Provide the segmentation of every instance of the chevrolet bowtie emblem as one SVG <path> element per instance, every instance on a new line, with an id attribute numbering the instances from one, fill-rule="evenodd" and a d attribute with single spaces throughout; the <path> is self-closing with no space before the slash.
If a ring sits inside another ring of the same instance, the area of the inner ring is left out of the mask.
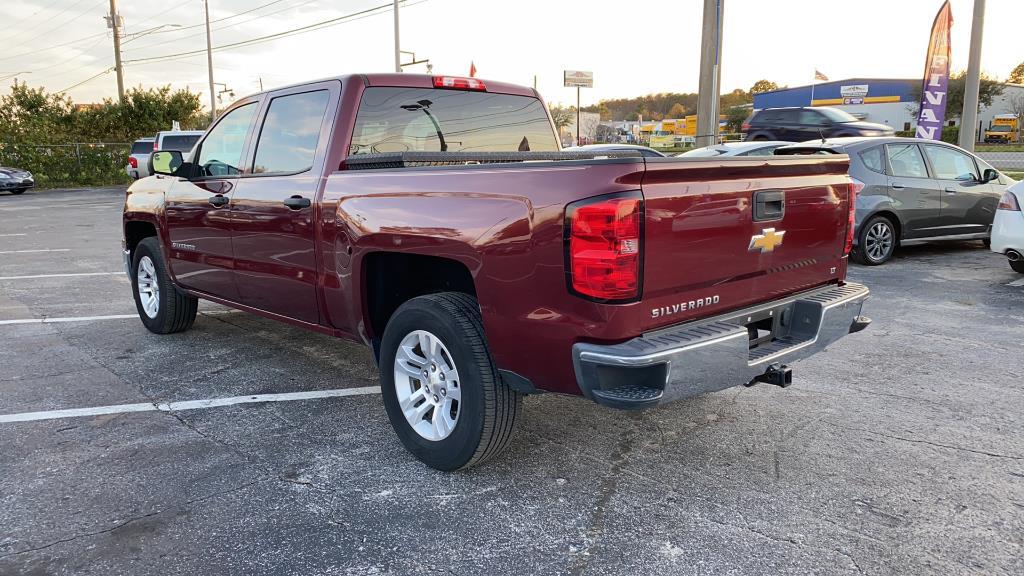
<path id="1" fill-rule="evenodd" d="M 761 234 L 756 234 L 751 237 L 750 243 L 748 249 L 749 251 L 760 250 L 761 254 L 773 252 L 776 247 L 782 244 L 785 231 L 777 231 L 773 228 L 768 228 L 763 230 Z"/>

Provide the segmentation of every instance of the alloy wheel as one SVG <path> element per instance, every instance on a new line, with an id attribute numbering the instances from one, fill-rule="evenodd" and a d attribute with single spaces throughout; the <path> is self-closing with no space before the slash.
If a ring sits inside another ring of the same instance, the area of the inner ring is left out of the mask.
<path id="1" fill-rule="evenodd" d="M 139 298 L 145 313 L 149 318 L 156 318 L 159 311 L 159 284 L 153 261 L 149 256 L 142 256 L 139 261 L 137 272 L 137 281 Z"/>
<path id="2" fill-rule="evenodd" d="M 422 330 L 415 330 L 404 337 L 398 349 L 394 363 L 394 374 L 395 388 L 399 406 L 409 424 L 418 435 L 427 440 L 439 441 L 448 437 L 457 425 L 461 405 L 461 381 L 453 359 L 445 344 L 435 334 Z"/>
<path id="3" fill-rule="evenodd" d="M 885 222 L 875 222 L 869 229 L 865 239 L 865 250 L 868 257 L 873 261 L 878 262 L 884 260 L 890 253 L 894 246 L 894 235 L 891 226 Z"/>

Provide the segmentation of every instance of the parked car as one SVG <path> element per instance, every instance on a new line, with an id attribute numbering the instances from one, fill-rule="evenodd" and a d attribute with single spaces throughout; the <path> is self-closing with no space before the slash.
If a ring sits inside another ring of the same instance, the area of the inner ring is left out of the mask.
<path id="1" fill-rule="evenodd" d="M 746 135 L 745 140 L 801 142 L 812 139 L 862 136 L 869 137 L 892 136 L 896 133 L 889 125 L 865 122 L 840 109 L 829 107 L 788 107 L 763 109 L 755 112 L 748 122 L 743 124 L 742 130 Z"/>
<path id="2" fill-rule="evenodd" d="M 155 138 L 151 137 L 144 137 L 133 142 L 128 159 L 128 164 L 126 167 L 126 172 L 131 178 L 136 180 L 150 175 L 148 161 L 153 150 Z"/>
<path id="3" fill-rule="evenodd" d="M 4 167 L 0 167 L 0 191 L 6 191 L 13 195 L 20 195 L 35 185 L 34 178 L 30 172 L 16 168 Z"/>
<path id="4" fill-rule="evenodd" d="M 754 381 L 786 386 L 792 382 L 788 365 L 869 324 L 859 313 L 869 289 L 845 281 L 846 259 L 852 242 L 853 204 L 846 157 L 767 158 L 756 167 L 741 159 L 667 159 L 651 163 L 638 156 L 560 151 L 555 127 L 535 89 L 475 78 L 369 73 L 297 85 L 241 98 L 220 117 L 188 156 L 177 150 L 153 153 L 156 176 L 135 182 L 127 191 L 123 213 L 124 258 L 140 320 L 148 330 L 164 335 L 191 327 L 200 297 L 371 347 L 379 367 L 383 405 L 399 439 L 411 453 L 434 468 L 450 470 L 471 466 L 497 454 L 509 441 L 525 394 L 543 391 L 580 395 L 611 408 L 638 409 Z M 743 164 L 741 173 L 721 164 Z"/>
<path id="5" fill-rule="evenodd" d="M 776 149 L 775 155 L 810 154 L 848 154 L 850 158 L 850 174 L 858 191 L 854 258 L 863 265 L 878 265 L 889 261 L 899 245 L 926 241 L 979 239 L 988 242 L 997 205 L 1006 187 L 1015 182 L 974 155 L 956 146 L 942 142 L 912 138 L 891 137 L 887 138 L 840 138 L 796 144 Z"/>
<path id="6" fill-rule="evenodd" d="M 995 214 L 991 240 L 991 251 L 1007 256 L 1011 268 L 1016 272 L 1024 273 L 1024 214 L 1020 208 L 1024 203 L 1024 183 L 1017 183 L 1007 189 L 1000 200 Z"/>
<path id="7" fill-rule="evenodd" d="M 198 130 L 159 131 L 156 135 L 153 142 L 152 151 L 178 151 L 184 153 L 189 152 L 203 135 L 204 131 Z M 148 175 L 153 173 L 152 159 L 150 158 L 147 164 Z"/>
<path id="8" fill-rule="evenodd" d="M 780 147 L 790 145 L 790 142 L 782 141 L 759 141 L 749 142 L 728 142 L 702 147 L 676 154 L 677 157 L 685 157 L 689 158 L 706 157 L 753 156 L 769 156 L 773 154 L 774 150 Z"/>
<path id="9" fill-rule="evenodd" d="M 638 145 L 615 143 L 609 143 L 607 144 L 595 144 L 580 146 L 576 146 L 563 148 L 563 150 L 568 151 L 600 152 L 605 151 L 633 151 L 637 152 L 644 157 L 667 157 L 664 153 L 646 146 Z"/>

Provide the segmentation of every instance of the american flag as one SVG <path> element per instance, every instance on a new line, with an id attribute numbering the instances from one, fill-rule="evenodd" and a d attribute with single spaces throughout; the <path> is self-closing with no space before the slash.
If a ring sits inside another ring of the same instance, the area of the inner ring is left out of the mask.
<path id="1" fill-rule="evenodd" d="M 827 76 L 821 72 L 816 69 L 815 70 L 814 75 L 814 79 L 817 80 L 823 81 L 827 81 L 829 80 Z"/>
<path id="2" fill-rule="evenodd" d="M 472 60 L 469 72 L 469 77 L 475 77 L 477 70 Z"/>

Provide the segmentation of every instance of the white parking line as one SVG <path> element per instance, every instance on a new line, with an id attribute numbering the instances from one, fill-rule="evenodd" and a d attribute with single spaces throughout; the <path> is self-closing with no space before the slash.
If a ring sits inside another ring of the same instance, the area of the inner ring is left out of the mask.
<path id="1" fill-rule="evenodd" d="M 95 321 L 128 319 L 137 318 L 138 314 L 124 314 L 120 315 L 109 315 L 95 316 L 73 317 L 52 317 L 0 320 L 0 325 L 44 324 L 57 323 L 86 322 Z M 209 316 L 229 314 L 241 312 L 236 309 L 227 309 L 225 310 L 213 310 L 200 312 L 197 314 Z"/>
<path id="2" fill-rule="evenodd" d="M 29 249 L 27 250 L 1 251 L 0 250 L 0 254 L 9 254 L 32 253 L 57 252 L 67 252 L 71 249 Z"/>
<path id="3" fill-rule="evenodd" d="M 41 278 L 57 278 L 68 277 L 91 276 L 118 275 L 125 275 L 124 271 L 119 271 L 117 272 L 101 272 L 79 273 L 44 274 L 36 275 L 8 276 L 0 276 L 0 281 L 7 280 L 40 279 Z"/>
<path id="4" fill-rule="evenodd" d="M 380 386 L 272 394 L 265 394 L 163 403 L 140 403 L 25 413 L 0 415 L 0 423 L 35 421 L 125 413 L 155 411 L 170 412 L 188 410 L 214 408 L 239 404 L 278 402 L 306 400 L 375 394 L 380 394 Z"/>
<path id="5" fill-rule="evenodd" d="M 0 237 L 6 237 L 21 236 L 25 236 L 28 234 L 24 233 L 12 233 L 8 234 L 0 234 Z"/>
<path id="6" fill-rule="evenodd" d="M 1020 286 L 1024 286 L 1024 279 L 1021 279 L 1008 283 L 1007 286 L 1013 286 L 1015 287 Z"/>

